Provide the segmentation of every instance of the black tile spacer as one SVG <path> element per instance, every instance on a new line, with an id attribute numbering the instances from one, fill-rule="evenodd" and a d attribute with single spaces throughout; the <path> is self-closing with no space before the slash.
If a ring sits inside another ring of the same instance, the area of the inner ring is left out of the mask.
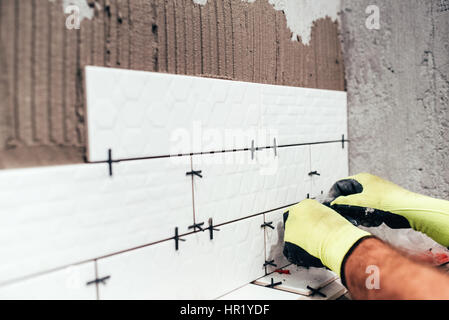
<path id="1" fill-rule="evenodd" d="M 179 249 L 179 241 L 183 241 L 183 242 L 187 241 L 184 239 L 182 239 L 179 237 L 178 228 L 177 226 L 175 229 L 175 235 L 173 239 L 175 240 L 175 248 L 177 252 Z"/>
<path id="2" fill-rule="evenodd" d="M 274 138 L 273 144 L 274 150 L 274 154 L 276 158 L 278 156 L 277 147 L 277 142 L 276 138 Z"/>
<path id="3" fill-rule="evenodd" d="M 310 171 L 308 175 L 310 176 L 317 175 L 315 176 L 320 176 L 320 173 L 317 171 L 311 171 L 311 173 Z"/>
<path id="4" fill-rule="evenodd" d="M 266 222 L 260 226 L 262 227 L 260 228 L 264 228 L 268 227 L 274 230 L 276 228 L 273 226 L 273 222 Z"/>
<path id="5" fill-rule="evenodd" d="M 321 297 L 325 298 L 327 297 L 324 293 L 320 292 L 320 289 L 315 289 L 309 286 L 307 286 L 307 290 L 308 289 L 312 292 L 311 295 L 312 296 L 314 296 L 316 294 L 320 295 Z"/>
<path id="6" fill-rule="evenodd" d="M 277 286 L 282 285 L 282 282 L 280 282 L 274 283 L 274 279 L 272 277 L 271 279 L 271 284 L 267 285 L 265 285 L 265 287 L 272 288 L 276 287 Z"/>
<path id="7" fill-rule="evenodd" d="M 201 175 L 202 171 L 197 171 L 193 170 L 193 171 L 188 172 L 187 171 L 186 176 L 192 175 L 193 176 L 198 176 L 199 178 L 203 178 L 202 173 Z"/>
<path id="8" fill-rule="evenodd" d="M 107 162 L 109 167 L 109 174 L 112 178 L 113 174 L 113 170 L 112 166 L 113 162 L 112 157 L 112 149 L 108 149 L 108 158 Z"/>
<path id="9" fill-rule="evenodd" d="M 277 266 L 274 262 L 274 260 L 270 260 L 272 261 L 265 261 L 264 265 L 262 266 L 265 267 L 270 266 L 277 267 Z"/>
<path id="10" fill-rule="evenodd" d="M 204 222 L 200 223 L 199 223 L 189 226 L 188 229 L 194 229 L 195 232 L 197 228 L 202 231 L 204 232 L 205 231 L 202 227 L 204 224 Z"/>
<path id="11" fill-rule="evenodd" d="M 86 283 L 86 286 L 91 286 L 89 285 L 97 284 L 102 283 L 100 284 L 106 285 L 106 281 L 110 279 L 112 277 L 110 276 L 106 276 L 104 277 L 95 279 L 95 280 L 90 281 Z"/>
<path id="12" fill-rule="evenodd" d="M 343 133 L 342 138 L 342 149 L 346 148 L 345 147 L 345 136 Z"/>
<path id="13" fill-rule="evenodd" d="M 251 160 L 254 160 L 254 156 L 256 151 L 257 151 L 257 148 L 255 146 L 255 142 L 256 141 L 252 140 L 251 145 L 250 152 L 251 150 Z"/>
<path id="14" fill-rule="evenodd" d="M 209 230 L 210 236 L 210 240 L 213 240 L 213 235 L 214 231 L 220 231 L 220 229 L 218 229 L 214 228 L 213 224 L 213 220 L 211 217 L 208 222 L 209 222 L 209 227 L 207 229 Z"/>

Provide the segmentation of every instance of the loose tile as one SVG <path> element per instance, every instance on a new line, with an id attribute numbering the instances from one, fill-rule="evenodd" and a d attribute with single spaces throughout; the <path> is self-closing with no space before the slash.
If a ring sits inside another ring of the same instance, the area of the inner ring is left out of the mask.
<path id="1" fill-rule="evenodd" d="M 281 284 L 276 287 L 277 289 L 308 296 L 312 295 L 312 290 L 308 289 L 308 286 L 315 289 L 323 288 L 323 287 L 337 279 L 336 274 L 323 268 L 308 268 L 310 269 L 294 266 L 289 266 L 283 270 L 289 270 L 291 274 L 283 274 L 273 273 L 255 281 L 255 284 L 262 285 L 269 285 L 271 282 L 276 283 L 280 282 Z"/>

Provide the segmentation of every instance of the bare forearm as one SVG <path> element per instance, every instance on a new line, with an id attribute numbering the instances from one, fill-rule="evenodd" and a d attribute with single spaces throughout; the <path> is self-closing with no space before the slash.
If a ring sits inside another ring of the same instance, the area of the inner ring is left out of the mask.
<path id="1" fill-rule="evenodd" d="M 344 267 L 344 274 L 347 286 L 354 299 L 449 299 L 449 276 L 429 266 L 417 263 L 403 256 L 399 252 L 378 239 L 373 238 L 369 238 L 362 241 L 347 258 Z"/>

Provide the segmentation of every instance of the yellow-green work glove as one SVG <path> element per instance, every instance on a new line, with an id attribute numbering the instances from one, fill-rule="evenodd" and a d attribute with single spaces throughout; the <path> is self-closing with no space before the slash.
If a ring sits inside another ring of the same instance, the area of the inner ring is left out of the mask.
<path id="1" fill-rule="evenodd" d="M 288 212 L 284 215 L 285 225 L 285 232 L 284 239 L 285 241 L 284 254 L 290 262 L 302 266 L 309 266 L 320 267 L 319 260 L 325 266 L 341 276 L 342 272 L 342 264 L 347 254 L 363 239 L 372 235 L 356 227 L 336 212 L 314 200 L 305 200 L 290 208 Z M 307 255 L 310 254 L 313 258 Z"/>
<path id="2" fill-rule="evenodd" d="M 417 231 L 424 233 L 440 244 L 449 247 L 449 201 L 437 199 L 411 192 L 379 177 L 370 174 L 362 173 L 337 182 L 332 188 L 330 192 L 331 199 L 330 204 L 332 208 L 344 216 L 354 220 L 358 223 L 369 227 L 374 226 L 378 226 L 383 222 L 392 228 L 412 228 Z"/>

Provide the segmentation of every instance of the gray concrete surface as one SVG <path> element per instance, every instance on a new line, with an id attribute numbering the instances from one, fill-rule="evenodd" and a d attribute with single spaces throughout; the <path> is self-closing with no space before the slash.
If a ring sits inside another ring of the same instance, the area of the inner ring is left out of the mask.
<path id="1" fill-rule="evenodd" d="M 349 132 L 351 141 L 350 150 L 350 173 L 369 172 L 382 176 L 414 191 L 449 199 L 449 0 L 343 0 L 342 27 L 347 87 L 349 99 Z M 368 5 L 377 5 L 380 9 L 380 30 L 368 30 L 364 25 L 368 16 L 365 12 Z"/>

